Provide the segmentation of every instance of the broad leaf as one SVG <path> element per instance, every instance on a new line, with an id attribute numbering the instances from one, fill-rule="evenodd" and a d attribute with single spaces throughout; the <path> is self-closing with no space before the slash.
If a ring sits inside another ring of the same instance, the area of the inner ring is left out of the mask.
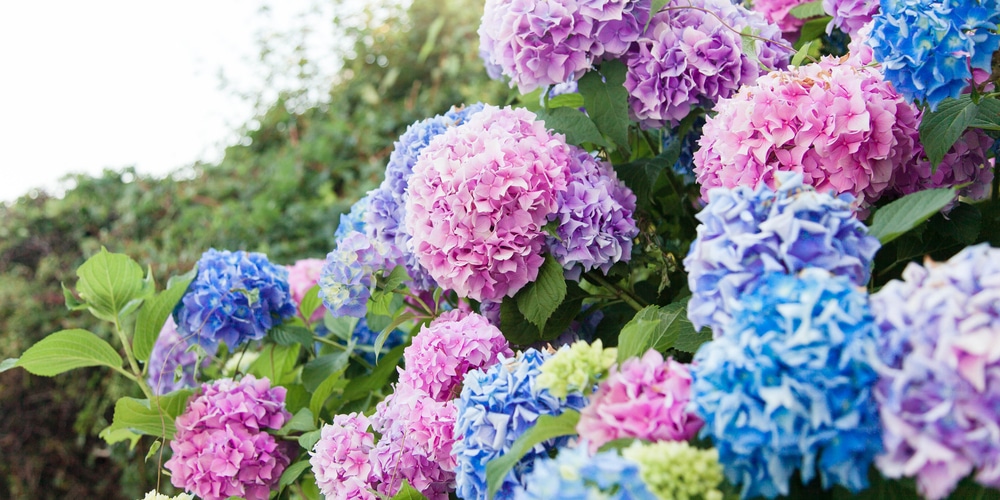
<path id="1" fill-rule="evenodd" d="M 932 165 L 936 167 L 969 125 L 972 124 L 978 113 L 978 107 L 968 95 L 963 95 L 959 99 L 947 98 L 938 105 L 935 111 L 924 113 L 919 128 L 920 141 Z"/>
<path id="2" fill-rule="evenodd" d="M 678 337 L 674 343 L 673 348 L 676 350 L 688 353 L 696 353 L 703 344 L 712 340 L 713 335 L 711 329 L 704 327 L 696 333 L 693 329 L 683 331 Z"/>
<path id="3" fill-rule="evenodd" d="M 538 118 L 546 123 L 546 127 L 557 133 L 564 134 L 569 144 L 578 145 L 589 143 L 606 147 L 610 146 L 604 139 L 594 122 L 585 114 L 578 109 L 566 107 L 562 107 L 538 113 Z"/>
<path id="4" fill-rule="evenodd" d="M 397 316 L 386 326 L 382 329 L 373 344 L 375 359 L 377 360 L 389 335 L 400 326 L 408 321 L 415 319 L 416 315 L 410 312 L 397 312 Z"/>
<path id="5" fill-rule="evenodd" d="M 875 212 L 869 232 L 870 235 L 876 237 L 884 245 L 910 230 L 916 227 L 953 201 L 956 196 L 955 188 L 939 188 L 909 194 L 880 208 Z"/>
<path id="6" fill-rule="evenodd" d="M 295 431 L 304 432 L 315 430 L 316 426 L 314 414 L 310 408 L 302 408 L 294 414 L 276 433 L 283 436 Z"/>
<path id="7" fill-rule="evenodd" d="M 279 385 L 285 382 L 285 377 L 291 375 L 296 363 L 300 350 L 300 345 L 283 346 L 271 344 L 264 347 L 259 356 L 248 368 L 248 372 L 259 378 L 265 377 L 269 379 L 273 385 Z"/>
<path id="8" fill-rule="evenodd" d="M 302 370 L 301 380 L 305 388 L 310 392 L 315 392 L 319 386 L 333 374 L 340 372 L 347 366 L 350 353 L 346 351 L 342 351 L 336 353 L 317 357 L 305 364 Z"/>
<path id="9" fill-rule="evenodd" d="M 16 367 L 18 362 L 18 358 L 8 358 L 0 362 L 0 373 Z"/>
<path id="10" fill-rule="evenodd" d="M 306 450 L 312 450 L 316 442 L 318 442 L 321 437 L 321 428 L 316 430 L 305 433 L 299 437 L 298 441 L 301 447 Z"/>
<path id="11" fill-rule="evenodd" d="M 293 484 L 298 480 L 302 473 L 311 467 L 311 464 L 309 460 L 303 460 L 288 466 L 282 474 L 279 480 L 279 490 L 287 487 Z"/>
<path id="12" fill-rule="evenodd" d="M 682 335 L 690 336 L 696 333 L 686 314 L 687 298 L 681 301 L 672 303 L 666 306 L 648 306 L 638 312 L 632 320 L 623 327 L 619 338 L 618 351 L 618 359 L 619 363 L 629 358 L 640 357 L 650 349 L 663 352 L 673 347 L 675 343 Z"/>
<path id="13" fill-rule="evenodd" d="M 307 320 L 321 307 L 323 307 L 323 303 L 318 294 L 319 290 L 320 290 L 319 285 L 315 285 L 306 292 L 301 301 L 299 308 L 303 318 Z"/>
<path id="14" fill-rule="evenodd" d="M 545 325 L 548 320 L 565 298 L 567 289 L 562 267 L 551 255 L 547 255 L 544 262 L 538 272 L 536 279 L 520 290 L 515 297 L 518 309 L 526 319 L 537 327 L 540 331 L 544 331 Z"/>
<path id="15" fill-rule="evenodd" d="M 43 376 L 53 376 L 79 367 L 98 366 L 107 366 L 121 371 L 123 360 L 116 350 L 104 340 L 89 331 L 80 329 L 71 329 L 53 333 L 36 343 L 25 352 L 15 365 L 21 367 L 33 374 Z"/>
<path id="16" fill-rule="evenodd" d="M 572 108 L 577 109 L 585 107 L 583 96 L 575 92 L 571 93 L 561 94 L 550 98 L 547 102 L 547 108 L 551 110 L 559 108 Z"/>
<path id="17" fill-rule="evenodd" d="M 492 498 L 499 489 L 504 479 L 513 468 L 535 445 L 560 436 L 576 434 L 576 427 L 580 417 L 579 411 L 567 410 L 558 416 L 546 415 L 541 415 L 532 427 L 523 433 L 512 445 L 508 452 L 488 462 L 486 468 L 486 474 L 488 489 L 488 498 Z"/>
<path id="18" fill-rule="evenodd" d="M 348 384 L 349 380 L 342 377 L 346 369 L 346 364 L 331 374 L 317 386 L 310 399 L 309 408 L 313 415 L 319 415 L 327 399 L 336 392 L 343 392 L 344 387 Z"/>
<path id="19" fill-rule="evenodd" d="M 375 367 L 370 374 L 364 376 L 351 379 L 350 384 L 345 388 L 343 396 L 344 401 L 352 401 L 363 398 L 372 392 L 380 389 L 388 383 L 391 377 L 397 373 L 396 368 L 406 346 L 400 345 L 391 350 L 379 360 Z"/>
<path id="20" fill-rule="evenodd" d="M 815 0 L 811 2 L 798 5 L 789 10 L 789 13 L 794 17 L 798 19 L 806 19 L 814 17 L 826 15 L 826 13 L 824 9 L 822 0 Z"/>
<path id="21" fill-rule="evenodd" d="M 984 98 L 979 101 L 976 116 L 969 126 L 987 130 L 1000 131 L 1000 99 L 994 98 Z"/>
<path id="22" fill-rule="evenodd" d="M 119 399 L 116 403 L 112 425 L 108 428 L 110 432 L 126 429 L 137 433 L 171 439 L 176 431 L 174 420 L 183 409 L 192 391 L 178 391 L 171 396 L 166 396 L 159 398 L 160 408 L 151 407 L 148 400 L 125 397 Z"/>
<path id="23" fill-rule="evenodd" d="M 286 324 L 282 324 L 272 328 L 267 335 L 277 344 L 282 346 L 303 345 L 311 348 L 313 342 L 313 335 L 308 328 L 301 326 Z"/>
<path id="24" fill-rule="evenodd" d="M 425 500 L 426 498 L 424 495 L 410 485 L 408 481 L 404 479 L 399 491 L 392 497 L 392 500 Z"/>
<path id="25" fill-rule="evenodd" d="M 135 334 L 133 340 L 133 350 L 137 359 L 144 362 L 148 360 L 154 345 L 168 317 L 187 290 L 194 276 L 190 276 L 178 282 L 171 282 L 171 286 L 148 300 L 140 310 L 136 323 Z"/>
<path id="26" fill-rule="evenodd" d="M 628 107 L 628 93 L 624 86 L 626 72 L 626 68 L 622 62 L 615 60 L 603 62 L 598 71 L 590 71 L 581 78 L 578 83 L 579 91 L 583 95 L 587 111 L 599 131 L 606 135 L 623 151 L 629 152 L 628 133 L 630 122 Z"/>
<path id="27" fill-rule="evenodd" d="M 101 251 L 89 259 L 77 269 L 78 280 L 76 285 L 77 291 L 92 313 L 99 318 L 112 322 L 116 321 L 118 317 L 133 300 L 146 298 L 154 291 L 150 287 L 153 283 L 144 279 L 142 267 L 126 255 L 111 253 L 102 247 Z"/>
<path id="28" fill-rule="evenodd" d="M 129 443 L 129 450 L 134 450 L 136 445 L 142 437 L 142 434 L 136 433 L 128 429 L 119 429 L 113 430 L 110 425 L 99 432 L 98 437 L 104 439 L 107 444 L 112 445 L 119 442 L 128 441 Z"/>

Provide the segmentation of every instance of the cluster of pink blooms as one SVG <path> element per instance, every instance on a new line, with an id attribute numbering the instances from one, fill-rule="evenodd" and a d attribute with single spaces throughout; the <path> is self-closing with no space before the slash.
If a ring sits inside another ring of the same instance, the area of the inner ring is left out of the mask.
<path id="1" fill-rule="evenodd" d="M 529 110 L 488 106 L 460 126 L 451 128 L 434 138 L 419 157 L 410 180 L 406 209 L 406 227 L 412 238 L 411 242 L 421 264 L 442 287 L 453 290 L 461 297 L 495 301 L 510 296 L 535 279 L 544 260 L 542 256 L 547 218 L 558 207 L 558 195 L 567 189 L 571 151 L 562 135 L 549 133 Z"/>
<path id="2" fill-rule="evenodd" d="M 286 266 L 289 272 L 289 286 L 293 301 L 297 306 L 301 305 L 303 299 L 308 291 L 319 282 L 321 271 L 325 263 L 324 259 L 318 259 L 312 258 L 299 260 L 290 266 Z M 313 313 L 308 321 L 315 322 L 321 320 L 325 311 L 324 307 L 319 307 Z"/>
<path id="3" fill-rule="evenodd" d="M 802 25 L 805 23 L 805 19 L 798 18 L 789 12 L 796 7 L 810 2 L 812 0 L 754 0 L 751 5 L 752 10 L 759 12 L 770 22 L 775 24 L 794 42 L 797 38 L 797 34 Z"/>
<path id="4" fill-rule="evenodd" d="M 176 419 L 176 433 L 171 443 L 173 455 L 165 464 L 166 469 L 171 470 L 171 483 L 206 500 L 218 500 L 236 496 L 252 500 L 266 500 L 290 460 L 282 447 L 266 429 L 280 429 L 291 416 L 284 405 L 286 390 L 282 387 L 272 388 L 267 378 L 257 379 L 252 375 L 246 375 L 238 381 L 224 378 L 203 386 L 201 394 L 189 402 L 186 411 Z"/>
<path id="5" fill-rule="evenodd" d="M 579 422 L 576 429 L 582 439 L 588 441 L 592 452 L 596 452 L 600 446 L 616 439 L 632 437 L 652 441 L 685 441 L 695 436 L 702 426 L 702 421 L 686 409 L 691 397 L 691 376 L 687 366 L 670 358 L 665 360 L 659 352 L 651 349 L 640 358 L 630 358 L 618 366 L 613 366 L 607 379 L 600 382 L 588 405 L 582 409 Z"/>
<path id="6" fill-rule="evenodd" d="M 315 475 L 318 487 L 326 498 L 375 500 L 376 496 L 371 490 L 373 474 L 373 469 L 368 455 L 374 447 L 374 436 L 369 430 L 371 423 L 362 413 L 337 414 L 331 423 L 323 426 L 320 439 L 310 453 L 310 464 Z"/>

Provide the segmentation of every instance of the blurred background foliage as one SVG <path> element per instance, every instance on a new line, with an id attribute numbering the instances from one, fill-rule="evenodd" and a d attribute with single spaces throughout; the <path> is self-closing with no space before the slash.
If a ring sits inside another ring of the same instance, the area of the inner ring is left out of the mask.
<path id="1" fill-rule="evenodd" d="M 187 166 L 165 179 L 147 177 L 127 168 L 95 177 L 79 175 L 67 179 L 68 189 L 63 196 L 25 196 L 0 210 L 0 359 L 15 357 L 48 333 L 68 328 L 95 326 L 87 315 L 66 310 L 60 283 L 75 284 L 74 269 L 103 246 L 149 265 L 161 287 L 171 275 L 183 273 L 209 248 L 266 252 L 273 262 L 289 264 L 300 258 L 324 256 L 331 248 L 340 213 L 380 182 L 393 143 L 410 123 L 444 112 L 452 105 L 480 101 L 502 104 L 509 92 L 505 85 L 489 80 L 479 59 L 477 30 L 482 11 L 481 0 L 447 0 L 434 2 L 418 1 L 410 6 L 372 2 L 360 17 L 330 19 L 345 49 L 339 76 L 319 104 L 309 102 L 307 81 L 313 62 L 304 57 L 293 59 L 292 68 L 271 58 L 274 48 L 262 43 L 259 62 L 270 72 L 304 80 L 300 89 L 285 91 L 272 103 L 247 102 L 259 112 L 219 163 Z M 155 485 L 155 457 L 147 467 L 134 457 L 146 455 L 144 449 L 129 450 L 123 442 L 110 448 L 95 434 L 109 423 L 114 401 L 127 390 L 123 380 L 107 370 L 91 369 L 53 378 L 34 377 L 19 369 L 0 373 L 0 498 L 139 498 Z"/>

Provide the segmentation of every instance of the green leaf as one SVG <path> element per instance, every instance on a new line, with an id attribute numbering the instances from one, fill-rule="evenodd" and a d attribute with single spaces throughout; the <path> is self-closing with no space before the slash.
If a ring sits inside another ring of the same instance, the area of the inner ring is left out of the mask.
<path id="1" fill-rule="evenodd" d="M 322 299 L 320 299 L 318 293 L 320 289 L 319 285 L 315 285 L 306 292 L 302 299 L 299 307 L 302 317 L 307 320 L 321 307 L 323 306 Z"/>
<path id="2" fill-rule="evenodd" d="M 583 96 L 588 113 L 600 132 L 606 135 L 624 152 L 630 151 L 628 140 L 628 131 L 630 123 L 628 108 L 628 93 L 624 86 L 626 72 L 626 68 L 622 62 L 617 60 L 603 62 L 598 71 L 591 71 L 585 74 L 579 81 L 578 86 L 580 92 Z"/>
<path id="3" fill-rule="evenodd" d="M 501 303 L 500 312 L 500 317 L 501 321 L 500 328 L 508 342 L 515 345 L 529 345 L 541 340 L 541 333 L 537 326 L 528 321 L 520 311 L 515 298 L 508 297 L 504 297 Z"/>
<path id="4" fill-rule="evenodd" d="M 822 17 L 811 19 L 805 22 L 799 31 L 799 37 L 792 47 L 797 50 L 810 41 L 820 39 L 826 32 L 826 27 L 831 19 L 830 15 Z"/>
<path id="5" fill-rule="evenodd" d="M 318 442 L 321 437 L 321 428 L 316 430 L 305 433 L 299 437 L 298 441 L 301 447 L 306 450 L 312 450 L 316 442 Z"/>
<path id="6" fill-rule="evenodd" d="M 148 297 L 153 291 L 144 277 L 142 267 L 126 255 L 110 253 L 103 246 L 101 251 L 89 259 L 77 269 L 78 278 L 76 289 L 92 314 L 107 321 L 114 322 L 132 300 Z"/>
<path id="7" fill-rule="evenodd" d="M 955 188 L 938 188 L 918 192 L 907 195 L 880 208 L 875 212 L 869 234 L 877 238 L 884 245 L 910 230 L 916 227 L 953 201 L 956 196 Z"/>
<path id="8" fill-rule="evenodd" d="M 983 216 L 978 206 L 963 203 L 959 203 L 950 210 L 946 216 L 940 213 L 933 215 L 928 224 L 935 231 L 966 246 L 975 244 L 978 240 L 983 226 Z"/>
<path id="9" fill-rule="evenodd" d="M 647 306 L 636 314 L 634 318 L 622 328 L 618 346 L 618 358 L 619 364 L 628 358 L 640 357 L 652 348 L 662 353 L 673 347 L 677 339 L 684 335 L 690 336 L 695 334 L 694 327 L 687 318 L 686 310 L 688 298 L 662 307 L 658 306 Z"/>
<path id="10" fill-rule="evenodd" d="M 144 362 L 148 360 L 154 345 L 168 317 L 187 290 L 194 277 L 193 275 L 179 281 L 172 281 L 169 287 L 147 301 L 140 311 L 136 321 L 135 334 L 133 340 L 133 350 L 137 359 Z"/>
<path id="11" fill-rule="evenodd" d="M 920 140 L 932 165 L 936 167 L 969 125 L 973 123 L 978 113 L 978 106 L 974 103 L 969 95 L 963 95 L 959 99 L 947 98 L 938 105 L 936 110 L 924 114 L 919 127 L 919 134 Z"/>
<path id="12" fill-rule="evenodd" d="M 502 483 L 504 479 L 513 468 L 535 445 L 560 436 L 576 434 L 576 427 L 580 417 L 579 411 L 567 410 L 558 416 L 546 415 L 541 415 L 532 427 L 523 433 L 512 445 L 507 453 L 488 462 L 486 468 L 486 474 L 488 489 L 488 498 L 492 499 Z"/>
<path id="13" fill-rule="evenodd" d="M 652 187 L 665 169 L 675 164 L 680 154 L 683 140 L 674 140 L 664 152 L 653 158 L 646 158 L 627 163 L 613 166 L 617 175 L 636 195 L 638 203 L 642 206 L 648 206 L 650 201 L 650 195 Z"/>
<path id="14" fill-rule="evenodd" d="M 387 292 L 393 292 L 397 290 L 402 286 L 404 282 L 410 279 L 405 266 L 401 265 L 397 265 L 393 269 L 385 278 L 385 282 L 381 284 L 381 288 Z"/>
<path id="15" fill-rule="evenodd" d="M 79 367 L 98 366 L 107 366 L 117 370 L 121 369 L 123 360 L 116 350 L 108 343 L 91 332 L 80 329 L 70 329 L 53 333 L 36 343 L 25 352 L 17 362 L 16 366 L 22 367 L 34 375 L 45 376 L 53 376 Z"/>
<path id="16" fill-rule="evenodd" d="M 393 375 L 396 374 L 396 367 L 402 356 L 405 345 L 400 345 L 391 350 L 377 362 L 375 367 L 370 374 L 352 379 L 349 385 L 345 388 L 343 396 L 344 401 L 354 401 L 368 396 L 371 392 L 376 391 L 385 386 Z"/>
<path id="17" fill-rule="evenodd" d="M 119 399 L 115 405 L 113 421 L 109 428 L 109 432 L 127 429 L 140 434 L 162 437 L 168 440 L 172 438 L 176 430 L 174 423 L 176 416 L 182 412 L 187 399 L 194 391 L 176 391 L 173 396 L 163 396 L 159 398 L 160 409 L 151 407 L 148 400 L 125 397 Z"/>
<path id="18" fill-rule="evenodd" d="M 405 312 L 401 313 L 397 312 L 397 316 L 386 326 L 381 330 L 373 345 L 375 359 L 378 360 L 378 357 L 386 341 L 391 333 L 400 326 L 408 321 L 409 321 L 417 317 L 413 312 Z"/>
<path id="19" fill-rule="evenodd" d="M 8 358 L 0 362 L 0 373 L 4 372 L 17 366 L 18 358 Z"/>
<path id="20" fill-rule="evenodd" d="M 319 415 L 325 403 L 330 396 L 336 392 L 342 392 L 347 385 L 349 380 L 342 378 L 346 368 L 346 363 L 345 365 L 329 375 L 316 389 L 312 394 L 309 405 L 309 410 L 315 415 Z"/>
<path id="21" fill-rule="evenodd" d="M 576 92 L 561 94 L 553 97 L 548 100 L 547 105 L 548 109 L 553 110 L 559 108 L 572 108 L 576 109 L 584 107 L 585 103 L 582 95 Z"/>
<path id="22" fill-rule="evenodd" d="M 525 318 L 541 330 L 545 330 L 545 325 L 549 318 L 562 302 L 566 295 L 566 283 L 561 265 L 551 255 L 547 255 L 539 271 L 536 279 L 521 289 L 515 296 L 518 308 Z"/>
<path id="23" fill-rule="evenodd" d="M 306 432 L 311 431 L 316 429 L 315 417 L 310 408 L 301 408 L 277 432 L 278 435 L 284 436 L 294 431 Z"/>
<path id="24" fill-rule="evenodd" d="M 112 445 L 119 442 L 125 441 L 129 441 L 129 449 L 133 450 L 140 439 L 141 439 L 142 435 L 127 429 L 122 429 L 112 430 L 111 425 L 99 432 L 98 437 L 104 439 L 107 444 Z"/>
<path id="25" fill-rule="evenodd" d="M 259 356 L 248 368 L 248 372 L 259 378 L 266 377 L 271 381 L 272 385 L 279 385 L 285 382 L 286 375 L 291 375 L 293 371 L 300 352 L 300 345 L 280 346 L 282 345 L 269 344 L 264 347 Z"/>
<path id="26" fill-rule="evenodd" d="M 419 52 L 417 61 L 421 65 L 425 63 L 428 57 L 433 51 L 438 37 L 445 24 L 446 20 L 444 16 L 438 16 L 431 24 L 427 31 L 427 37 Z"/>
<path id="27" fill-rule="evenodd" d="M 652 0 L 651 4 L 650 15 L 643 30 L 645 32 L 656 13 L 657 13 L 664 7 L 668 4 L 670 0 Z"/>
<path id="28" fill-rule="evenodd" d="M 404 478 L 399 491 L 392 497 L 392 500 L 425 500 L 426 498 L 423 494 L 411 486 L 407 480 Z"/>
<path id="29" fill-rule="evenodd" d="M 575 145 L 580 145 L 588 142 L 597 145 L 606 147 L 611 146 L 604 139 L 594 122 L 584 113 L 575 108 L 561 107 L 547 111 L 538 112 L 538 119 L 544 121 L 547 128 L 565 135 L 568 143 Z"/>
<path id="30" fill-rule="evenodd" d="M 287 487 L 293 484 L 297 481 L 304 471 L 310 468 L 311 465 L 309 460 L 303 460 L 288 466 L 282 474 L 279 480 L 279 490 Z"/>
<path id="31" fill-rule="evenodd" d="M 324 317 L 324 326 L 335 336 L 345 341 L 350 339 L 359 320 L 360 319 L 349 316 L 336 316 L 329 314 Z"/>
<path id="32" fill-rule="evenodd" d="M 703 344 L 712 340 L 713 333 L 708 327 L 703 327 L 700 331 L 694 332 L 693 328 L 689 331 L 682 332 L 675 342 L 673 348 L 676 350 L 688 353 L 696 353 Z"/>
<path id="33" fill-rule="evenodd" d="M 306 363 L 303 368 L 301 377 L 302 383 L 308 392 L 315 392 L 320 385 L 332 375 L 343 370 L 348 364 L 350 352 L 342 351 L 337 353 L 320 356 Z"/>
<path id="34" fill-rule="evenodd" d="M 286 324 L 282 324 L 274 327 L 269 331 L 268 336 L 277 344 L 282 346 L 303 345 L 311 348 L 313 342 L 313 334 L 309 329 L 301 326 Z"/>
<path id="35" fill-rule="evenodd" d="M 806 19 L 818 16 L 823 16 L 827 14 L 824 9 L 822 0 L 815 0 L 811 2 L 798 5 L 788 11 L 792 16 L 798 19 Z"/>
<path id="36" fill-rule="evenodd" d="M 756 49 L 756 44 L 757 40 L 755 37 L 757 34 L 755 29 L 750 26 L 745 26 L 740 33 L 741 37 L 742 51 L 747 57 L 751 61 L 756 65 L 767 70 L 760 61 Z"/>
<path id="37" fill-rule="evenodd" d="M 793 66 L 800 66 L 809 54 L 813 47 L 819 43 L 817 40 L 810 40 L 802 45 L 792 57 L 790 63 Z"/>
<path id="38" fill-rule="evenodd" d="M 160 450 L 162 444 L 160 440 L 154 440 L 149 449 L 145 457 L 144 461 L 149 461 L 154 455 L 155 457 L 156 452 Z"/>
<path id="39" fill-rule="evenodd" d="M 992 98 L 983 98 L 979 101 L 977 113 L 969 127 L 995 131 L 1000 131 L 1000 99 Z"/>
<path id="40" fill-rule="evenodd" d="M 75 296 L 72 292 L 65 284 L 61 283 L 61 286 L 63 291 L 64 299 L 67 309 L 71 311 L 76 311 L 83 310 L 87 309 L 87 305 L 79 300 Z"/>

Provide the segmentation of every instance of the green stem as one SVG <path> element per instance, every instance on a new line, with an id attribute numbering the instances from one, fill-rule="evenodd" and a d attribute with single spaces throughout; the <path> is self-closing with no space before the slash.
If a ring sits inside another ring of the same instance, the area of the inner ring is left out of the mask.
<path id="1" fill-rule="evenodd" d="M 338 349 L 342 351 L 346 351 L 347 347 L 324 337 L 316 336 L 318 335 L 313 335 L 314 341 L 322 343 Z"/>
<path id="2" fill-rule="evenodd" d="M 642 310 L 646 305 L 642 299 L 636 296 L 629 291 L 622 288 L 616 284 L 610 282 L 596 273 L 583 273 L 584 279 L 604 288 L 626 303 L 638 312 Z"/>
<path id="3" fill-rule="evenodd" d="M 118 318 L 116 317 L 114 322 L 115 330 L 122 344 L 132 371 L 131 376 L 125 375 L 138 384 L 146 398 L 152 402 L 154 399 L 154 394 L 146 382 L 142 377 L 142 371 L 139 367 L 137 360 L 125 334 L 120 325 Z M 128 373 L 123 370 L 119 370 L 124 374 Z"/>

